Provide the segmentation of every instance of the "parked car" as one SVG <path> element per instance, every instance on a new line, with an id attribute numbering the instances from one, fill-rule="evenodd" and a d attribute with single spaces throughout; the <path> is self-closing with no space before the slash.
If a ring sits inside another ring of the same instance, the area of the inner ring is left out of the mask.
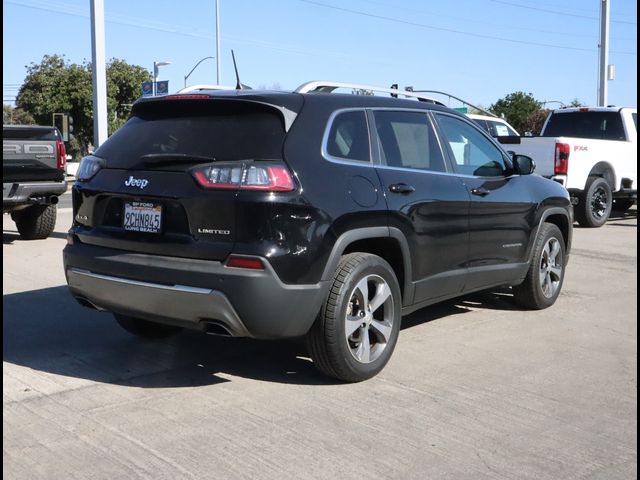
<path id="1" fill-rule="evenodd" d="M 549 114 L 539 137 L 499 138 L 509 150 L 531 157 L 536 162 L 538 173 L 559 183 L 567 188 L 575 205 L 575 217 L 582 227 L 599 227 L 605 224 L 613 208 L 623 211 L 628 209 L 637 201 L 637 110 L 633 108 L 607 107 L 577 107 L 556 109 Z"/>
<path id="2" fill-rule="evenodd" d="M 3 214 L 10 213 L 23 240 L 46 239 L 54 230 L 56 221 L 58 197 L 66 191 L 65 172 L 66 157 L 65 148 L 59 131 L 53 126 L 19 125 L 3 125 Z"/>
<path id="3" fill-rule="evenodd" d="M 402 316 L 445 299 L 503 285 L 511 285 L 516 303 L 537 310 L 551 306 L 560 294 L 571 247 L 572 211 L 567 191 L 557 183 L 532 174 L 532 161 L 524 156 L 509 157 L 489 135 L 463 115 L 431 101 L 415 101 L 421 94 L 401 93 L 410 99 L 329 93 L 339 87 L 393 93 L 397 90 L 345 83 L 311 82 L 293 92 L 231 91 L 201 90 L 136 101 L 127 123 L 81 163 L 73 190 L 73 222 L 63 254 L 66 277 L 72 294 L 82 305 L 110 312 L 127 331 L 145 337 L 167 336 L 185 327 L 219 335 L 261 338 L 305 337 L 315 365 L 327 375 L 345 381 L 360 381 L 374 376 L 386 365 L 396 345 Z"/>
<path id="4" fill-rule="evenodd" d="M 471 114 L 467 114 L 467 116 L 494 137 L 515 136 L 520 136 L 520 134 L 505 120 L 499 117 L 495 117 L 487 115 Z"/>

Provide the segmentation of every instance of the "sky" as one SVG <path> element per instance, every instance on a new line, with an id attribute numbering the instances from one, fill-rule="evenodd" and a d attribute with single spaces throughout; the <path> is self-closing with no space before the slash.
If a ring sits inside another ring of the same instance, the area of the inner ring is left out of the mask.
<path id="1" fill-rule="evenodd" d="M 597 104 L 599 0 L 220 0 L 220 85 L 236 85 L 231 53 L 234 49 L 242 83 L 257 88 L 291 90 L 310 80 L 330 80 L 388 87 L 392 84 L 448 92 L 484 108 L 516 90 L 529 93 L 552 108 L 576 99 L 587 105 Z M 172 63 L 160 68 L 159 80 L 168 80 L 170 93 L 184 87 L 184 78 L 203 57 L 216 56 L 216 0 L 105 0 L 106 59 L 117 58 L 153 70 L 153 61 Z M 63 54 L 72 64 L 91 60 L 90 0 L 3 0 L 3 103 L 12 103 L 26 75 L 26 65 L 40 62 L 45 54 Z M 637 2 L 633 0 L 610 0 L 611 10 L 609 63 L 615 65 L 616 78 L 608 83 L 608 104 L 637 107 Z M 188 84 L 216 84 L 216 59 L 206 59 L 189 75 Z M 451 107 L 461 106 L 457 101 L 448 101 Z"/>

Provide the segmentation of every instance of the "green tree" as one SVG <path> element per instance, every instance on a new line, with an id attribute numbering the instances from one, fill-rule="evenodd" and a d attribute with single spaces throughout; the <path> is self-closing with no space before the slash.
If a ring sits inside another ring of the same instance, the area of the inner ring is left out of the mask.
<path id="1" fill-rule="evenodd" d="M 584 105 L 584 103 L 580 100 L 578 98 L 574 98 L 570 103 L 569 105 L 572 107 L 580 107 Z"/>
<path id="2" fill-rule="evenodd" d="M 19 108 L 15 108 L 7 104 L 3 104 L 3 124 L 30 125 L 31 125 L 36 123 L 34 119 L 30 114 Z"/>
<path id="3" fill-rule="evenodd" d="M 27 73 L 25 80 L 19 91 L 16 102 L 16 106 L 32 115 L 37 124 L 51 125 L 53 121 L 53 113 L 67 113 L 73 117 L 74 139 L 68 146 L 68 151 L 75 157 L 86 154 L 93 139 L 93 109 L 91 64 L 86 62 L 82 64 L 69 63 L 62 55 L 45 55 L 39 64 L 33 63 L 26 67 Z M 122 125 L 128 116 L 131 105 L 139 97 L 141 82 L 149 79 L 150 75 L 144 68 L 128 64 L 123 60 L 111 59 L 107 65 L 107 103 L 110 134 Z"/>
<path id="4" fill-rule="evenodd" d="M 507 95 L 489 107 L 490 111 L 505 118 L 515 129 L 521 132 L 531 131 L 531 126 L 527 121 L 532 114 L 542 108 L 542 103 L 534 98 L 531 93 L 524 93 L 519 91 Z"/>
<path id="5" fill-rule="evenodd" d="M 550 110 L 545 109 L 541 109 L 533 112 L 528 116 L 525 122 L 526 129 L 520 132 L 522 136 L 526 132 L 531 132 L 532 135 L 536 136 L 540 134 L 543 126 L 549 114 Z"/>

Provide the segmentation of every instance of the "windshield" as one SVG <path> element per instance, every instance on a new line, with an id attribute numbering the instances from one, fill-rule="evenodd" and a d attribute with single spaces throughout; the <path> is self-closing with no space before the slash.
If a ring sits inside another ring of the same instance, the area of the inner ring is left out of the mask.
<path id="1" fill-rule="evenodd" d="M 106 159 L 110 168 L 129 168 L 139 164 L 140 159 L 145 156 L 156 155 L 170 156 L 174 153 L 176 158 L 211 158 L 217 161 L 230 161 L 246 159 L 280 159 L 285 133 L 283 123 L 277 113 L 258 105 L 239 102 L 228 103 L 198 102 L 176 102 L 171 104 L 155 105 L 137 112 L 126 124 L 113 135 L 95 152 L 96 156 Z"/>
<path id="2" fill-rule="evenodd" d="M 624 129 L 620 112 L 588 111 L 584 112 L 553 113 L 549 119 L 542 136 L 549 137 L 557 137 L 561 136 L 596 139 L 613 140 L 626 140 Z"/>

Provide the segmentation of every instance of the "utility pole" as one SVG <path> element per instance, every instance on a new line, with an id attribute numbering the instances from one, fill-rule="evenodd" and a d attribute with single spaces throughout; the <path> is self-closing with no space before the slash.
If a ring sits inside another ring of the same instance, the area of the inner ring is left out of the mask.
<path id="1" fill-rule="evenodd" d="M 215 4 L 216 6 L 216 67 L 217 81 L 217 85 L 220 85 L 220 33 L 219 10 L 219 0 L 216 0 Z"/>
<path id="2" fill-rule="evenodd" d="M 609 0 L 601 0 L 600 21 L 600 33 L 599 56 L 598 85 L 598 106 L 607 106 L 607 80 L 608 58 L 609 26 L 610 18 L 610 7 Z"/>
<path id="3" fill-rule="evenodd" d="M 107 110 L 106 75 L 105 53 L 104 0 L 91 0 L 91 14 L 92 68 L 93 94 L 93 119 L 94 135 L 93 142 L 95 150 L 107 139 L 108 133 Z"/>

